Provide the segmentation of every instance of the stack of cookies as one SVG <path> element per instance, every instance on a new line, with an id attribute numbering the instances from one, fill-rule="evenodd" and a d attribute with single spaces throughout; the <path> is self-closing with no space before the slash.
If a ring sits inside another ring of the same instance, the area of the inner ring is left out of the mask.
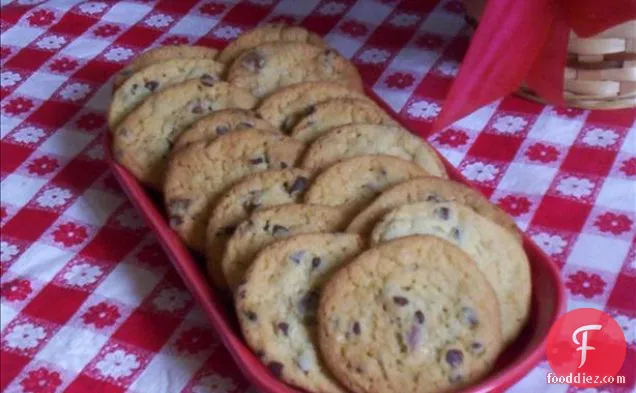
<path id="1" fill-rule="evenodd" d="M 205 255 L 209 276 L 217 289 L 234 293 L 237 313 L 246 342 L 275 375 L 291 385 L 315 393 L 451 392 L 475 383 L 489 373 L 502 349 L 516 339 L 528 318 L 531 286 L 528 262 L 514 221 L 480 194 L 463 185 L 449 180 L 444 166 L 431 146 L 402 128 L 372 100 L 364 95 L 360 77 L 354 66 L 315 35 L 299 27 L 269 25 L 244 33 L 221 52 L 208 48 L 188 46 L 163 47 L 145 52 L 117 75 L 109 118 L 115 158 L 142 183 L 163 193 L 169 224 L 194 252 Z"/>

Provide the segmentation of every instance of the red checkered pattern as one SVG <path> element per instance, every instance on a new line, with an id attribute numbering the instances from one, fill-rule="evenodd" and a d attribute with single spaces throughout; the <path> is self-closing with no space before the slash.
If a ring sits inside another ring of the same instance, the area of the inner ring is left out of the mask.
<path id="1" fill-rule="evenodd" d="M 155 241 L 108 172 L 98 136 L 105 131 L 105 114 L 111 91 L 108 79 L 134 56 L 147 48 L 167 44 L 200 44 L 221 48 L 243 31 L 268 20 L 302 25 L 324 36 L 327 41 L 356 63 L 367 83 L 422 136 L 428 134 L 469 42 L 460 1 L 388 0 L 329 0 L 92 1 L 17 1 L 3 7 L 1 15 L 1 228 L 1 391 L 34 393 L 79 392 L 239 393 L 249 388 Z M 511 96 L 477 111 L 428 139 L 477 187 L 517 219 L 518 224 L 560 265 L 569 295 L 568 308 L 592 307 L 607 311 L 624 327 L 629 352 L 622 372 L 630 384 L 583 390 L 587 393 L 632 391 L 636 367 L 636 144 L 635 111 L 592 111 L 547 107 Z M 509 391 L 571 393 L 581 390 L 544 383 L 549 367 L 545 361 Z"/>

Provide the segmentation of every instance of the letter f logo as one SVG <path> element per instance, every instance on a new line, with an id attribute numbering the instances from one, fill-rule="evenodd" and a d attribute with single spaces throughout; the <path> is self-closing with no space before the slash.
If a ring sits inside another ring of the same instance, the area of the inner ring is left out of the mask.
<path id="1" fill-rule="evenodd" d="M 580 345 L 576 350 L 581 352 L 581 362 L 578 368 L 580 368 L 585 364 L 586 360 L 586 354 L 588 350 L 595 350 L 596 348 L 591 346 L 587 346 L 588 338 L 588 330 L 600 330 L 602 327 L 602 325 L 585 325 L 580 327 L 574 331 L 572 336 L 572 340 L 575 344 Z M 577 339 L 577 335 L 582 331 L 582 343 Z"/>

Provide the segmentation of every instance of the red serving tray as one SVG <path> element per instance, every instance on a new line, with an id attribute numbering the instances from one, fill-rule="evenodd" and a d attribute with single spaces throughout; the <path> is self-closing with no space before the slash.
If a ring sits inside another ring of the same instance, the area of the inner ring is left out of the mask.
<path id="1" fill-rule="evenodd" d="M 302 391 L 289 386 L 273 376 L 246 345 L 241 336 L 240 330 L 229 299 L 223 294 L 212 289 L 207 281 L 204 266 L 189 250 L 174 231 L 169 227 L 160 199 L 149 192 L 123 167 L 114 160 L 111 149 L 111 137 L 108 131 L 104 137 L 107 160 L 113 173 L 133 204 L 153 231 L 178 272 L 191 292 L 198 301 L 229 352 L 244 374 L 262 393 L 302 393 Z M 533 289 L 530 320 L 520 336 L 499 358 L 495 369 L 490 376 L 473 386 L 464 389 L 461 393 L 502 392 L 529 372 L 544 356 L 545 341 L 550 328 L 564 309 L 565 294 L 558 267 L 524 234 L 523 245 L 530 261 Z M 470 184 L 448 161 L 441 157 L 451 179 L 466 184 Z M 405 125 L 384 102 L 368 88 L 366 93 L 391 115 L 399 124 Z"/>

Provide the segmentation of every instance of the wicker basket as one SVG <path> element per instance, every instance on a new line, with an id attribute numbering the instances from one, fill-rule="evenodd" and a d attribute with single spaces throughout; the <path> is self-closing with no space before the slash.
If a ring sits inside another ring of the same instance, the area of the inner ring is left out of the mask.
<path id="1" fill-rule="evenodd" d="M 565 72 L 564 97 L 568 106 L 590 109 L 615 109 L 636 107 L 636 20 L 632 20 L 609 29 L 593 37 L 587 38 L 580 38 L 572 32 L 569 40 L 567 62 Z M 469 23 L 475 25 L 479 18 L 483 9 L 484 0 L 464 0 Z M 542 102 L 541 98 L 523 86 L 519 91 L 520 95 Z"/>

